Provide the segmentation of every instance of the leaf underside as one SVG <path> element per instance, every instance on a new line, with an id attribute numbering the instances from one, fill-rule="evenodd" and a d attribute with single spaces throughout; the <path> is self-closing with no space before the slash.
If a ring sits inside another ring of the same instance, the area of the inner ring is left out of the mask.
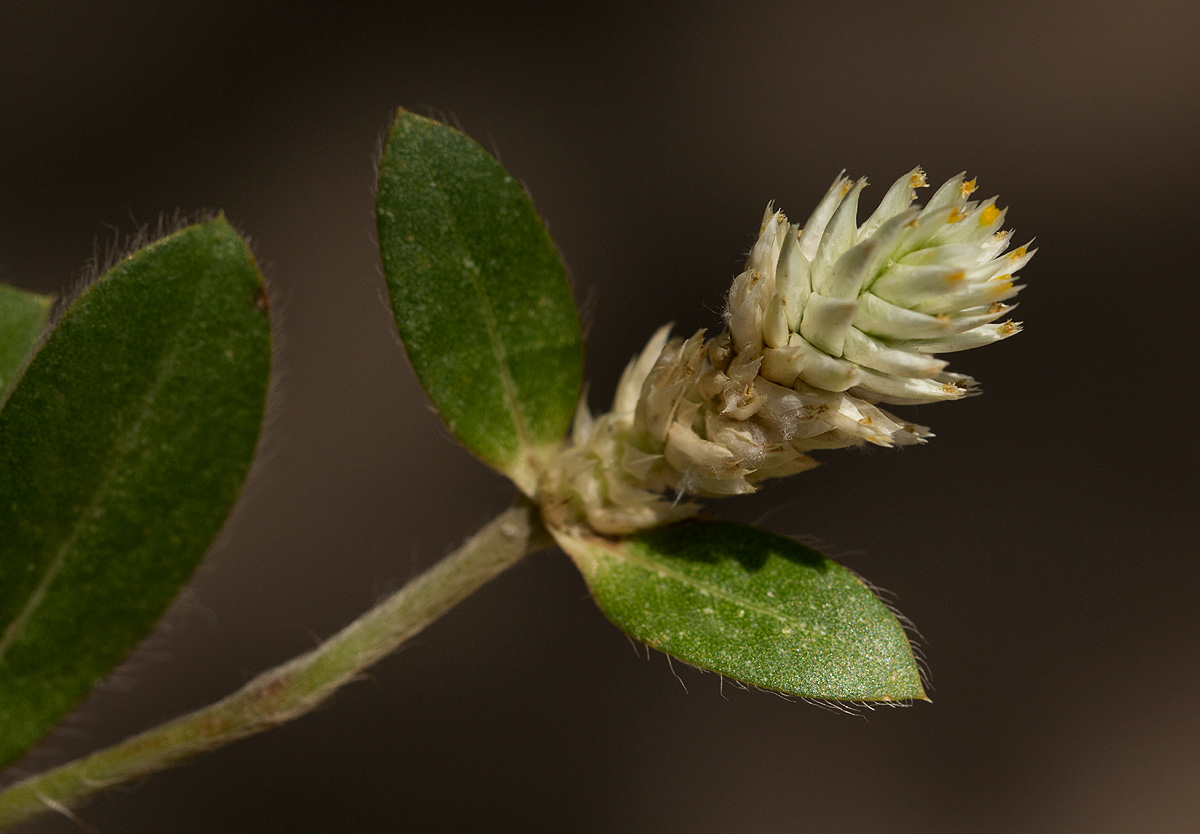
<path id="1" fill-rule="evenodd" d="M 810 698 L 862 702 L 900 702 L 926 698 L 908 637 L 894 614 L 851 572 L 797 541 L 755 528 L 722 522 L 696 521 L 663 528 L 618 541 L 576 537 L 560 532 L 555 535 L 581 570 L 598 605 L 614 624 L 636 639 L 687 662 L 757 686 Z"/>
<path id="2" fill-rule="evenodd" d="M 0 285 L 0 403 L 3 399 L 3 392 L 7 389 L 36 342 L 48 317 L 53 297 L 36 294 L 5 285 Z"/>
<path id="3" fill-rule="evenodd" d="M 572 418 L 582 379 L 582 340 L 579 320 L 561 258 L 522 187 L 484 149 L 463 134 L 437 122 L 401 110 L 387 139 L 378 182 L 377 219 L 384 273 L 397 325 L 415 372 L 445 423 L 460 441 L 483 460 L 514 477 L 528 491 L 520 475 L 527 453 L 559 443 Z"/>
<path id="4" fill-rule="evenodd" d="M 262 421 L 270 363 L 270 336 L 260 273 L 246 245 L 222 217 L 175 232 L 122 260 L 81 295 L 33 359 L 0 412 L 0 765 L 11 762 L 51 728 L 150 631 L 216 537 L 248 473 Z"/>

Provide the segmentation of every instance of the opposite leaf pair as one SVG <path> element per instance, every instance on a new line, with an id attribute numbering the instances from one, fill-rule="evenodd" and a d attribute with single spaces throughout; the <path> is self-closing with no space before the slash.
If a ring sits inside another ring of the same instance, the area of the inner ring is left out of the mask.
<path id="1" fill-rule="evenodd" d="M 581 403 L 570 440 L 565 437 L 582 376 L 579 321 L 558 255 L 520 185 L 472 140 L 435 122 L 401 111 L 384 150 L 378 197 L 379 236 L 394 315 L 417 375 L 451 431 L 474 453 L 503 472 L 542 507 L 547 527 L 580 568 L 602 610 L 627 633 L 676 657 L 754 684 L 808 697 L 863 701 L 902 701 L 925 697 L 915 662 L 901 625 L 860 580 L 811 549 L 768 532 L 703 521 L 643 532 L 697 514 L 697 505 L 679 502 L 680 494 L 719 495 L 751 491 L 762 478 L 791 474 L 815 465 L 805 452 L 870 442 L 882 445 L 920 441 L 929 431 L 889 416 L 875 404 L 953 399 L 968 393 L 970 378 L 946 374 L 933 353 L 984 344 L 1018 331 L 1016 324 L 990 325 L 1010 308 L 999 303 L 1015 292 L 1010 276 L 1029 254 L 1001 255 L 1009 239 L 993 201 L 968 202 L 974 184 L 954 177 L 920 210 L 909 207 L 924 178 L 919 169 L 900 179 L 862 227 L 855 218 L 861 187 L 840 177 L 802 229 L 769 208 L 749 263 L 730 291 L 726 332 L 670 342 L 661 330 L 623 376 L 612 411 L 593 419 Z"/>

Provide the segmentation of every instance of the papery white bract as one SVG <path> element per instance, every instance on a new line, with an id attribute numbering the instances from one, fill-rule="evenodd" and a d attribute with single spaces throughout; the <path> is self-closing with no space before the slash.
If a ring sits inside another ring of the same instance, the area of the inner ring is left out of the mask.
<path id="1" fill-rule="evenodd" d="M 924 174 L 918 168 L 895 183 L 871 217 L 859 227 L 856 218 L 859 194 L 866 183 L 839 177 L 802 229 L 769 207 L 746 270 L 735 279 L 726 316 L 737 352 L 761 353 L 763 376 L 785 386 L 808 386 L 829 391 L 849 391 L 872 402 L 918 403 L 961 398 L 972 391 L 974 383 L 969 377 L 945 372 L 946 362 L 933 356 L 986 344 L 1019 332 L 1016 322 L 994 323 L 1012 309 L 1004 303 L 1019 291 L 1012 275 L 1034 254 L 1025 246 L 1005 255 L 1011 233 L 1001 230 L 1005 214 L 994 201 L 968 201 L 976 183 L 957 175 L 939 188 L 923 209 L 911 208 L 915 188 L 924 185 Z"/>
<path id="2" fill-rule="evenodd" d="M 961 398 L 977 391 L 973 378 L 950 372 L 938 355 L 987 344 L 1020 332 L 1016 321 L 997 322 L 1013 308 L 1005 303 L 1019 291 L 1013 276 L 1034 254 L 1026 245 L 1006 254 L 1011 233 L 1001 229 L 1006 214 L 991 201 L 969 201 L 976 184 L 960 175 L 942 185 L 923 208 L 912 206 L 916 188 L 926 185 L 920 168 L 897 180 L 865 223 L 857 221 L 858 200 L 866 181 L 838 177 L 802 228 L 769 205 L 744 271 L 734 279 L 727 300 L 725 331 L 710 340 L 702 330 L 688 339 L 668 339 L 669 328 L 660 329 L 624 372 L 611 412 L 593 419 L 582 403 L 555 492 L 601 533 L 619 534 L 671 522 L 695 513 L 698 506 L 678 501 L 679 495 L 715 496 L 752 492 L 763 479 L 797 473 L 815 465 L 808 451 L 869 443 L 886 446 L 921 443 L 930 433 L 879 408 L 878 404 L 913 404 Z"/>

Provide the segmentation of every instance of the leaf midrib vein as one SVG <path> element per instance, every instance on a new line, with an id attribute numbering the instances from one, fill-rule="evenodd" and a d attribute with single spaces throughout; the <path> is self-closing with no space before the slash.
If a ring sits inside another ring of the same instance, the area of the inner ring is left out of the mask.
<path id="1" fill-rule="evenodd" d="M 4 661 L 7 652 L 19 637 L 45 599 L 53 582 L 65 566 L 69 552 L 83 529 L 94 516 L 95 511 L 107 495 L 122 464 L 133 449 L 142 426 L 149 415 L 159 392 L 170 375 L 189 328 L 186 323 L 177 333 L 172 345 L 160 358 L 153 382 L 142 397 L 142 407 L 135 421 L 121 436 L 116 453 L 111 459 L 109 469 L 98 486 L 89 504 L 78 516 L 71 529 L 26 604 L 5 630 L 0 640 L 0 664 Z M 192 310 L 184 322 L 192 322 L 203 292 L 197 287 L 193 300 Z"/>
<path id="2" fill-rule="evenodd" d="M 737 606 L 749 609 L 759 614 L 776 618 L 784 622 L 796 624 L 807 633 L 815 633 L 815 628 L 796 615 L 782 613 L 759 603 L 739 597 L 719 587 L 657 562 L 629 551 L 615 558 L 631 562 L 649 571 L 666 574 L 679 582 L 691 585 L 704 590 L 716 597 Z M 832 637 L 826 630 L 820 635 Z"/>
<path id="3" fill-rule="evenodd" d="M 492 354 L 498 366 L 501 389 L 513 421 L 514 427 L 521 445 L 526 448 L 534 446 L 519 398 L 519 392 L 508 365 L 507 351 L 499 335 L 499 329 L 492 304 L 480 281 L 482 270 L 472 253 L 463 245 L 455 248 L 458 254 L 466 257 L 458 259 L 469 279 L 478 301 L 479 308 L 487 330 Z M 440 184 L 436 191 L 442 204 L 443 212 L 454 232 L 455 239 L 464 240 L 460 233 L 457 215 L 450 209 L 448 197 Z M 465 262 L 470 259 L 470 266 Z"/>

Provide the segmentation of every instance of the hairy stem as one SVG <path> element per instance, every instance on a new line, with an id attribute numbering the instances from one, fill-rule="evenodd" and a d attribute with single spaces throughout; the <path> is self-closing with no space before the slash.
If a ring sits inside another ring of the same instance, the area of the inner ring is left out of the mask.
<path id="1" fill-rule="evenodd" d="M 265 672 L 225 699 L 77 760 L 19 782 L 0 792 L 0 828 L 52 811 L 68 807 L 101 790 L 168 767 L 187 758 L 284 723 L 307 712 L 495 576 L 525 556 L 552 543 L 533 505 L 523 498 L 515 506 L 498 516 L 458 549 L 312 651 Z"/>

